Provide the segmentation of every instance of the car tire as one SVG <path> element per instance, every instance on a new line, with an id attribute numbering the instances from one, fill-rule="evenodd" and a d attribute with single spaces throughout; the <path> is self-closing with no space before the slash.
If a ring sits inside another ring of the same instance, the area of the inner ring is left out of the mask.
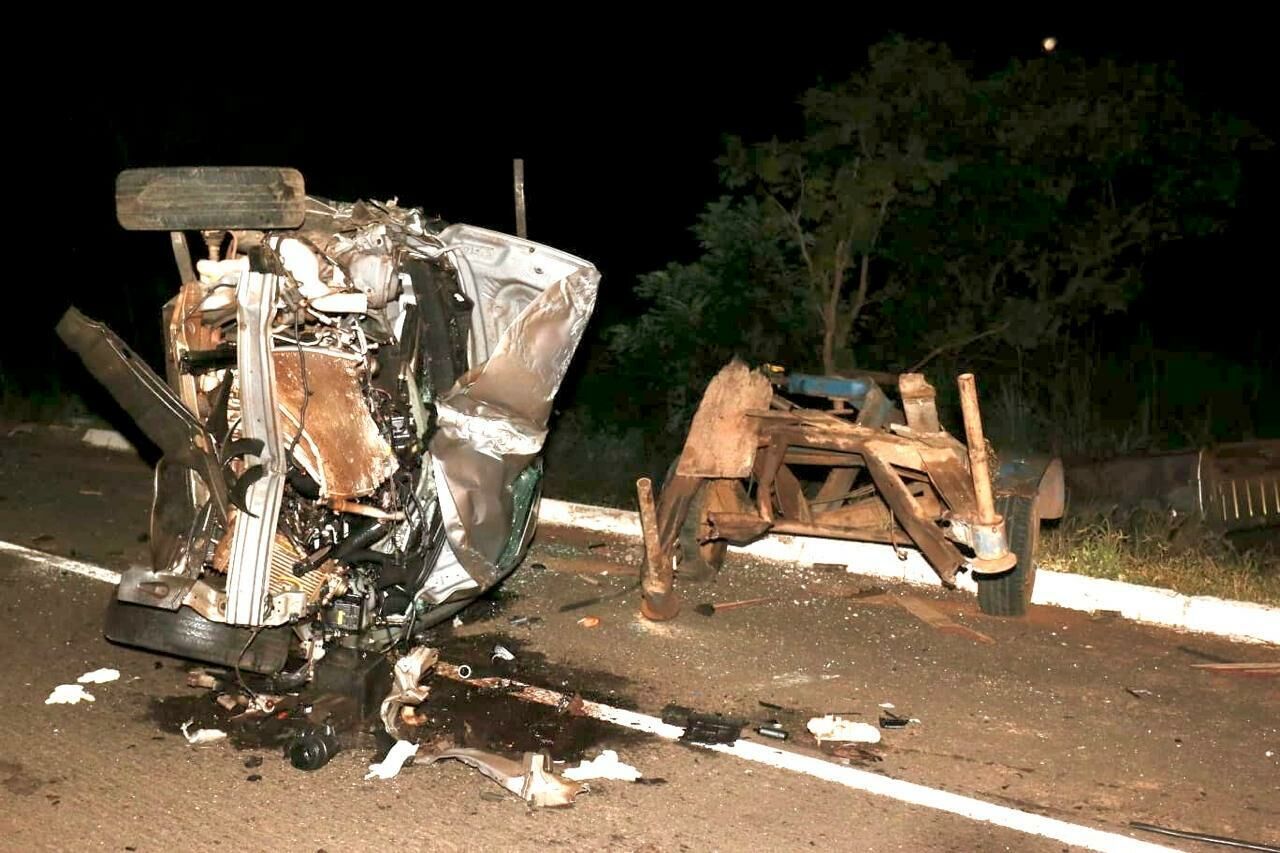
<path id="1" fill-rule="evenodd" d="M 976 577 L 979 605 L 982 612 L 992 616 L 1015 617 L 1024 616 L 1034 588 L 1040 521 L 1034 497 L 1011 495 L 997 498 L 996 511 L 1004 516 L 1010 551 L 1015 554 L 1017 562 L 1011 570 L 995 575 L 980 575 Z"/>

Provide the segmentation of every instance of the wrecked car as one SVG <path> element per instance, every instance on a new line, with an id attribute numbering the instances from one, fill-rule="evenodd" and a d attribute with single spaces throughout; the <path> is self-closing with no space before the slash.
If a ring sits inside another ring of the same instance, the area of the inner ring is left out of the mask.
<path id="1" fill-rule="evenodd" d="M 957 441 L 940 423 L 934 387 L 918 373 L 821 376 L 789 372 L 774 364 L 755 370 L 735 359 L 712 379 L 697 409 L 683 447 L 656 497 L 649 477 L 636 483 L 645 545 L 642 612 L 650 619 L 672 619 L 680 610 L 674 577 L 705 577 L 720 568 L 729 544 L 743 546 L 771 533 L 916 547 L 946 587 L 954 586 L 958 571 L 974 573 L 981 609 L 990 615 L 1023 616 L 1034 586 L 1040 521 L 1062 517 L 1065 500 L 1063 468 L 1058 458 L 1011 455 L 997 461 L 983 434 L 974 375 L 957 377 L 966 442 Z M 826 402 L 824 408 L 800 406 L 794 399 Z M 890 396 L 891 382 L 897 386 L 897 402 Z"/>
<path id="2" fill-rule="evenodd" d="M 302 175 L 288 168 L 129 169 L 116 181 L 117 218 L 126 229 L 169 233 L 181 285 L 164 307 L 165 359 L 163 379 L 110 330 L 70 307 L 57 332 L 159 449 L 150 532 L 152 566 L 124 572 L 108 617 L 107 636 L 114 641 L 277 677 L 284 687 L 311 679 L 321 658 L 360 657 L 408 643 L 415 633 L 447 619 L 508 576 L 522 559 L 535 527 L 550 406 L 593 309 L 600 274 L 590 262 L 528 240 L 462 224 L 447 224 L 393 202 L 336 202 L 306 195 Z M 190 239 L 199 234 L 203 257 L 193 258 Z"/>

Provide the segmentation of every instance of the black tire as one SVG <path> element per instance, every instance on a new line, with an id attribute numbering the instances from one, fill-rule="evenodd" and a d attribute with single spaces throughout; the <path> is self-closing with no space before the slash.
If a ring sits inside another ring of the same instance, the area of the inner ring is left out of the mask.
<path id="1" fill-rule="evenodd" d="M 996 511 L 1004 516 L 1009 545 L 1018 560 L 1012 570 L 996 575 L 980 575 L 976 577 L 979 604 L 982 612 L 993 616 L 1016 617 L 1024 616 L 1034 588 L 1036 569 L 1035 559 L 1038 546 L 1040 521 L 1034 498 L 1023 496 L 1002 496 L 996 500 Z"/>
<path id="2" fill-rule="evenodd" d="M 728 544 L 724 539 L 701 545 L 698 540 L 700 521 L 707 511 L 707 504 L 710 494 L 708 482 L 704 480 L 699 486 L 690 503 L 677 540 L 676 571 L 678 579 L 693 582 L 703 582 L 715 579 L 725 559 Z M 678 457 L 669 466 L 664 483 L 664 487 L 675 475 Z"/>

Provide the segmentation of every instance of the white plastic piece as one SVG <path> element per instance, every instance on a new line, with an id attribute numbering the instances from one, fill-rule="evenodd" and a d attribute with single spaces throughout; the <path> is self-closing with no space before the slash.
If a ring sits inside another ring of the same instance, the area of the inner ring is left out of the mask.
<path id="1" fill-rule="evenodd" d="M 115 451 L 130 452 L 136 450 L 133 446 L 123 435 L 116 431 L 107 429 L 93 428 L 86 430 L 82 442 L 93 446 Z"/>
<path id="2" fill-rule="evenodd" d="M 852 721 L 833 715 L 811 718 L 807 724 L 807 728 L 820 744 L 825 741 L 835 742 L 879 743 L 881 739 L 880 731 L 874 726 L 867 723 Z"/>
<path id="3" fill-rule="evenodd" d="M 196 269 L 203 284 L 215 284 L 225 281 L 236 281 L 242 273 L 249 271 L 249 259 L 247 255 L 243 255 L 234 259 L 214 261 L 207 259 L 197 260 Z"/>
<path id="4" fill-rule="evenodd" d="M 198 729 L 193 732 L 188 729 L 194 724 L 194 720 L 189 720 L 180 726 L 182 733 L 189 744 L 196 745 L 202 745 L 221 741 L 227 737 L 226 733 L 221 730 L 215 729 Z"/>
<path id="5" fill-rule="evenodd" d="M 301 241 L 291 238 L 278 241 L 275 248 L 284 266 L 298 283 L 302 295 L 309 299 L 313 299 L 329 291 L 319 278 L 319 261 L 314 252 Z"/>
<path id="6" fill-rule="evenodd" d="M 578 767 L 566 769 L 561 775 L 565 778 L 574 781 L 582 781 L 604 779 L 634 782 L 641 778 L 642 774 L 635 767 L 620 761 L 616 752 L 612 750 L 603 750 L 599 756 L 592 760 L 583 760 Z"/>
<path id="7" fill-rule="evenodd" d="M 405 761 L 417 754 L 419 745 L 403 740 L 398 740 L 391 748 L 382 762 L 370 764 L 368 773 L 364 776 L 364 780 L 378 779 L 387 780 L 395 777 L 401 770 Z"/>
<path id="8" fill-rule="evenodd" d="M 120 673 L 117 669 L 101 668 L 81 675 L 76 681 L 81 684 L 100 684 L 115 681 L 120 678 Z"/>
<path id="9" fill-rule="evenodd" d="M 498 644 L 494 646 L 491 660 L 495 660 L 499 659 L 505 661 L 514 661 L 515 657 L 513 653 L 503 645 Z"/>
<path id="10" fill-rule="evenodd" d="M 77 704 L 82 701 L 91 702 L 96 701 L 94 696 L 86 692 L 83 686 L 79 684 L 63 684 L 57 686 L 45 700 L 45 705 L 56 704 Z"/>

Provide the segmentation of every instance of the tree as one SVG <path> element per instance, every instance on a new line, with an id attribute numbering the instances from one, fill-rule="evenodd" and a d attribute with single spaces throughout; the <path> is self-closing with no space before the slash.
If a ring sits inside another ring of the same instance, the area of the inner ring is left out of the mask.
<path id="1" fill-rule="evenodd" d="M 868 68 L 841 85 L 811 88 L 801 99 L 807 131 L 800 139 L 749 145 L 734 137 L 721 161 L 729 188 L 752 190 L 762 198 L 774 234 L 788 238 L 809 289 L 808 300 L 821 322 L 820 362 L 827 374 L 853 365 L 850 337 L 872 295 L 872 261 L 877 255 L 882 233 L 897 211 L 945 179 L 955 164 L 939 153 L 938 132 L 962 116 L 972 88 L 968 74 L 943 45 L 895 40 L 872 47 Z"/>

